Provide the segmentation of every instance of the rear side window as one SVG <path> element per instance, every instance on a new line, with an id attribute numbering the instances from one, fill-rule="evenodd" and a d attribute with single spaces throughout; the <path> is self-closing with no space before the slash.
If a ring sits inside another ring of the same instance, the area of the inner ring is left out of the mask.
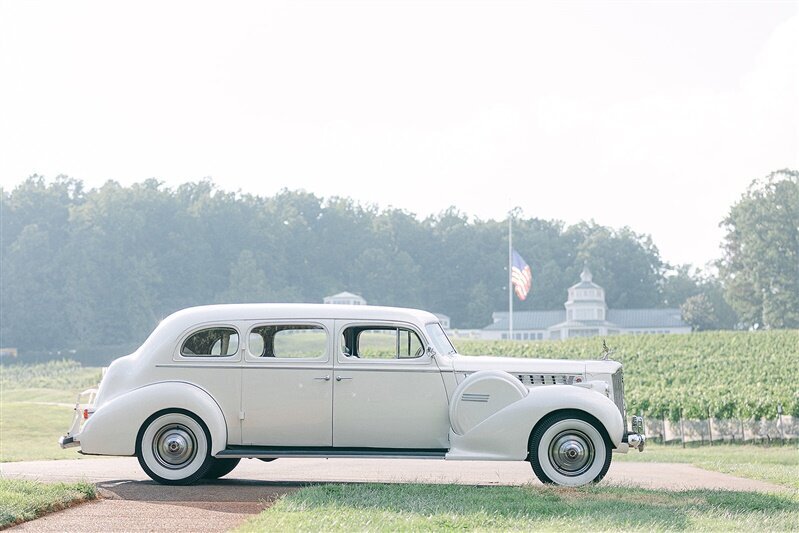
<path id="1" fill-rule="evenodd" d="M 239 334 L 234 328 L 220 327 L 204 329 L 193 334 L 185 341 L 181 349 L 181 355 L 188 356 L 225 357 L 235 355 L 238 350 L 239 344 Z"/>
<path id="2" fill-rule="evenodd" d="M 254 328 L 250 333 L 248 343 L 249 354 L 256 357 L 291 359 L 317 359 L 326 356 L 328 343 L 326 330 L 320 326 L 314 325 L 268 325 Z"/>

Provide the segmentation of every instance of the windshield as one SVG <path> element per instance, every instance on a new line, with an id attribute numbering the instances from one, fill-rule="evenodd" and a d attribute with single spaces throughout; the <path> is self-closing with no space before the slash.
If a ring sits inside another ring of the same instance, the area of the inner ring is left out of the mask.
<path id="1" fill-rule="evenodd" d="M 456 354 L 457 352 L 439 323 L 426 324 L 427 332 L 437 353 L 449 355 Z"/>

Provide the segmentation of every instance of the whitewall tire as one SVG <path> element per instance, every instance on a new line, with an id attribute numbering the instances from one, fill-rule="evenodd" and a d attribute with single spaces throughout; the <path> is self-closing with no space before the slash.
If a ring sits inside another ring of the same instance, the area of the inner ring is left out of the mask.
<path id="1" fill-rule="evenodd" d="M 175 409 L 159 412 L 151 417 L 142 425 L 137 439 L 136 452 L 141 468 L 155 481 L 163 484 L 184 485 L 193 483 L 204 477 L 213 463 L 213 459 L 210 455 L 210 434 L 200 419 L 188 411 Z"/>
<path id="2" fill-rule="evenodd" d="M 600 481 L 606 474 L 611 462 L 611 451 L 607 445 L 601 425 L 592 417 L 582 412 L 566 411 L 548 416 L 538 424 L 531 435 L 529 452 L 530 462 L 535 473 L 541 482 L 574 487 Z"/>

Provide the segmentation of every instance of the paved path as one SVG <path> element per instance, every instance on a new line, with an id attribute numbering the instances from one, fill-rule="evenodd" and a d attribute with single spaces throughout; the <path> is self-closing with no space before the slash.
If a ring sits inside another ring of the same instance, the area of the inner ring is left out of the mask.
<path id="1" fill-rule="evenodd" d="M 529 464 L 521 462 L 477 462 L 403 459 L 397 460 L 368 459 L 281 459 L 268 463 L 256 460 L 243 460 L 233 472 L 220 481 L 187 487 L 166 487 L 151 482 L 140 468 L 135 458 L 104 458 L 69 461 L 43 461 L 0 464 L 0 473 L 4 476 L 50 481 L 69 481 L 86 480 L 98 484 L 102 499 L 59 512 L 19 526 L 14 529 L 38 531 L 136 531 L 195 530 L 200 523 L 203 531 L 227 531 L 252 514 L 261 511 L 282 494 L 308 484 L 323 482 L 457 483 L 475 485 L 520 485 L 537 483 Z M 785 491 L 783 487 L 759 481 L 739 478 L 682 464 L 614 462 L 603 484 L 619 484 L 671 490 L 694 488 L 717 488 L 754 491 Z"/>

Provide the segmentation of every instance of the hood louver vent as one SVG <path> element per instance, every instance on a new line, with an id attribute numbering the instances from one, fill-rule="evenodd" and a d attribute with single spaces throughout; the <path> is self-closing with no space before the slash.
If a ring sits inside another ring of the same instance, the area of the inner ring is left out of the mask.
<path id="1" fill-rule="evenodd" d="M 573 384 L 577 376 L 573 375 L 553 374 L 514 374 L 523 384 L 528 386 L 547 385 L 569 385 Z"/>

